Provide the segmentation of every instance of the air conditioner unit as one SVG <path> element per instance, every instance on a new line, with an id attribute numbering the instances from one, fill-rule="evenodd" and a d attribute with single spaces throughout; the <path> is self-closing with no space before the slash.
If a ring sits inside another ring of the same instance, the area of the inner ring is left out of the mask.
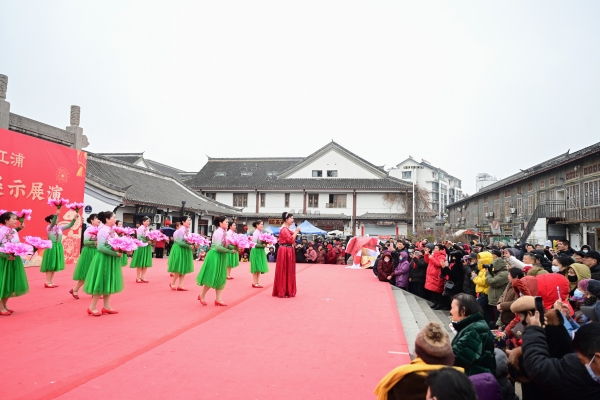
<path id="1" fill-rule="evenodd" d="M 463 216 L 461 219 L 462 222 L 465 222 L 466 220 L 465 216 L 464 218 Z"/>
<path id="2" fill-rule="evenodd" d="M 155 214 L 154 217 L 153 222 L 156 224 L 161 224 L 163 220 L 163 215 L 159 214 Z"/>
<path id="3" fill-rule="evenodd" d="M 489 213 L 484 213 L 484 217 L 488 217 L 489 215 Z"/>
<path id="4" fill-rule="evenodd" d="M 505 217 L 505 222 L 511 222 L 511 217 Z"/>
<path id="5" fill-rule="evenodd" d="M 215 229 L 214 225 L 210 225 L 208 230 L 210 231 L 208 232 L 213 232 Z"/>
<path id="6" fill-rule="evenodd" d="M 510 208 L 510 212 L 511 214 L 515 214 L 516 212 L 516 208 Z"/>
<path id="7" fill-rule="evenodd" d="M 492 212 L 487 213 L 489 214 L 489 217 L 493 217 L 494 215 L 494 213 Z"/>

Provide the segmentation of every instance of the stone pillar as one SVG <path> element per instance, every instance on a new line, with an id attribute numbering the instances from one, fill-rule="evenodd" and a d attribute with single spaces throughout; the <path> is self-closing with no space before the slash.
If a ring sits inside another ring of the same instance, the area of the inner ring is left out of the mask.
<path id="1" fill-rule="evenodd" d="M 72 104 L 70 115 L 70 126 L 66 127 L 66 131 L 74 134 L 75 138 L 73 147 L 78 150 L 81 150 L 89 145 L 87 137 L 83 134 L 83 130 L 80 126 L 80 107 Z"/>
<path id="2" fill-rule="evenodd" d="M 589 243 L 587 243 L 587 238 L 588 228 L 586 223 L 582 223 L 581 225 L 582 237 L 580 248 L 581 246 L 582 245 L 589 245 Z"/>
<path id="3" fill-rule="evenodd" d="M 8 129 L 9 125 L 10 103 L 6 101 L 7 86 L 8 80 L 8 76 L 0 74 L 0 128 Z"/>

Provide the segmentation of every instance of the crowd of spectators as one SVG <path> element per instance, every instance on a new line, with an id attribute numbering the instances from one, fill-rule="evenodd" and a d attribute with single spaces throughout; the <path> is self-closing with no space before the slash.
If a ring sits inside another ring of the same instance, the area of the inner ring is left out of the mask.
<path id="1" fill-rule="evenodd" d="M 431 322 L 416 338 L 414 359 L 411 364 L 398 367 L 383 378 L 375 392 L 379 399 L 518 399 L 517 392 L 523 400 L 550 399 L 600 398 L 600 258 L 600 253 L 585 245 L 576 252 L 565 239 L 556 243 L 556 247 L 527 244 L 511 246 L 501 243 L 486 246 L 478 243 L 463 244 L 446 241 L 439 243 L 386 242 L 374 267 L 375 277 L 433 302 L 431 308 L 449 310 L 451 322 L 449 326 L 455 336 L 451 339 L 441 326 Z M 520 384 L 520 391 L 514 391 L 516 382 Z"/>

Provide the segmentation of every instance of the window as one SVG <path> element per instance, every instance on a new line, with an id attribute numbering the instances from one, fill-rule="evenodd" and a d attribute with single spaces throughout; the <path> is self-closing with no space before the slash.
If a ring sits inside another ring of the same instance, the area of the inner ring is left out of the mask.
<path id="1" fill-rule="evenodd" d="M 215 172 L 215 176 L 226 176 L 226 173 L 224 172 Z"/>
<path id="2" fill-rule="evenodd" d="M 494 196 L 494 200 L 499 200 L 500 194 L 498 191 Z"/>
<path id="3" fill-rule="evenodd" d="M 546 200 L 546 192 L 540 192 L 539 195 L 539 204 L 545 204 Z"/>
<path id="4" fill-rule="evenodd" d="M 528 215 L 532 215 L 533 213 L 534 203 L 533 199 L 533 195 L 529 195 L 528 197 L 527 212 Z"/>
<path id="5" fill-rule="evenodd" d="M 277 174 L 277 172 L 275 171 L 267 171 L 266 174 L 268 176 L 276 176 Z"/>
<path id="6" fill-rule="evenodd" d="M 600 171 L 600 163 L 585 167 L 584 166 L 583 173 L 584 176 L 596 173 Z"/>
<path id="7" fill-rule="evenodd" d="M 337 177 L 338 175 L 338 171 L 336 170 L 327 170 L 327 177 Z"/>
<path id="8" fill-rule="evenodd" d="M 284 196 L 284 207 L 286 207 L 286 208 L 290 206 L 290 193 L 285 193 Z"/>
<path id="9" fill-rule="evenodd" d="M 488 202 L 488 196 L 485 196 L 484 199 L 484 204 L 487 204 Z"/>
<path id="10" fill-rule="evenodd" d="M 511 190 L 509 189 L 510 190 L 505 190 L 504 195 L 504 197 L 511 197 Z"/>
<path id="11" fill-rule="evenodd" d="M 544 189 L 546 186 L 546 180 L 544 179 L 545 180 L 541 180 L 539 184 L 540 189 Z"/>
<path id="12" fill-rule="evenodd" d="M 241 176 L 251 176 L 254 174 L 250 171 L 241 171 Z"/>
<path id="13" fill-rule="evenodd" d="M 474 201 L 474 206 L 478 206 L 478 199 Z"/>
<path id="14" fill-rule="evenodd" d="M 412 179 L 412 171 L 403 171 L 402 174 L 402 179 Z"/>
<path id="15" fill-rule="evenodd" d="M 266 199 L 266 193 L 260 193 L 260 207 L 265 207 Z"/>
<path id="16" fill-rule="evenodd" d="M 468 209 L 466 213 L 466 218 L 467 222 L 470 221 L 470 212 Z"/>
<path id="17" fill-rule="evenodd" d="M 475 216 L 474 219 L 474 224 L 476 227 L 479 223 L 479 219 L 478 216 Z"/>
<path id="18" fill-rule="evenodd" d="M 575 179 L 579 177 L 579 170 L 574 171 L 568 172 L 566 174 L 566 180 L 570 180 Z"/>
<path id="19" fill-rule="evenodd" d="M 233 206 L 236 207 L 247 207 L 248 194 L 246 193 L 234 193 L 233 196 Z"/>
<path id="20" fill-rule="evenodd" d="M 584 207 L 596 206 L 600 205 L 600 180 L 597 180 L 584 183 Z"/>
<path id="21" fill-rule="evenodd" d="M 346 203 L 347 195 L 345 194 L 330 194 L 329 197 L 329 203 L 325 206 L 328 208 L 346 208 Z"/>
<path id="22" fill-rule="evenodd" d="M 555 179 L 556 178 L 552 177 L 550 178 L 549 179 L 549 184 L 550 186 L 555 185 Z"/>
<path id="23" fill-rule="evenodd" d="M 517 205 L 516 210 L 517 208 L 517 214 L 520 215 L 524 212 L 523 211 L 522 198 L 517 198 Z"/>
<path id="24" fill-rule="evenodd" d="M 522 194 L 522 186 L 518 186 L 517 189 L 517 194 Z"/>
<path id="25" fill-rule="evenodd" d="M 528 191 L 532 191 L 533 189 L 533 182 L 530 182 L 528 185 Z"/>
<path id="26" fill-rule="evenodd" d="M 318 208 L 318 204 L 319 196 L 318 194 L 308 194 L 308 207 L 311 208 Z"/>
<path id="27" fill-rule="evenodd" d="M 205 193 L 205 197 L 211 198 L 212 200 L 216 200 L 216 193 L 214 192 L 210 192 L 212 193 Z"/>
<path id="28" fill-rule="evenodd" d="M 487 205 L 486 204 L 483 208 L 484 215 L 488 214 L 489 210 L 489 209 Z"/>
<path id="29" fill-rule="evenodd" d="M 579 208 L 580 203 L 579 200 L 580 194 L 579 189 L 579 185 L 577 184 L 578 185 L 573 185 L 565 187 L 566 191 L 567 203 L 566 205 L 568 210 L 569 209 Z"/>
<path id="30" fill-rule="evenodd" d="M 501 206 L 498 202 L 497 204 L 494 204 L 494 218 L 500 218 L 500 214 Z"/>
<path id="31" fill-rule="evenodd" d="M 312 177 L 322 177 L 322 170 L 312 170 Z"/>
<path id="32" fill-rule="evenodd" d="M 504 216 L 507 217 L 511 215 L 510 211 L 511 205 L 511 201 L 505 201 L 504 208 Z"/>

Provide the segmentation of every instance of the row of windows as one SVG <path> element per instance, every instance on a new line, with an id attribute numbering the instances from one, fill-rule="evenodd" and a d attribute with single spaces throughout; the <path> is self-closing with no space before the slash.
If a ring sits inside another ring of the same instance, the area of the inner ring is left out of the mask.
<path id="1" fill-rule="evenodd" d="M 336 170 L 328 170 L 326 171 L 327 175 L 325 176 L 330 177 L 337 177 L 338 175 L 338 171 Z M 323 177 L 323 171 L 321 170 L 312 170 L 312 177 Z"/>
<path id="2" fill-rule="evenodd" d="M 328 197 L 328 201 L 325 205 L 326 208 L 346 208 L 347 200 L 347 194 L 330 194 Z M 233 207 L 248 207 L 248 193 L 233 193 Z M 307 203 L 308 208 L 319 208 L 319 194 L 308 194 Z M 260 207 L 266 207 L 266 193 L 259 193 L 259 203 Z M 283 207 L 290 207 L 290 193 L 284 193 L 284 202 Z M 216 201 L 217 199 L 217 193 L 213 192 L 209 193 L 205 193 L 205 196 Z"/>

